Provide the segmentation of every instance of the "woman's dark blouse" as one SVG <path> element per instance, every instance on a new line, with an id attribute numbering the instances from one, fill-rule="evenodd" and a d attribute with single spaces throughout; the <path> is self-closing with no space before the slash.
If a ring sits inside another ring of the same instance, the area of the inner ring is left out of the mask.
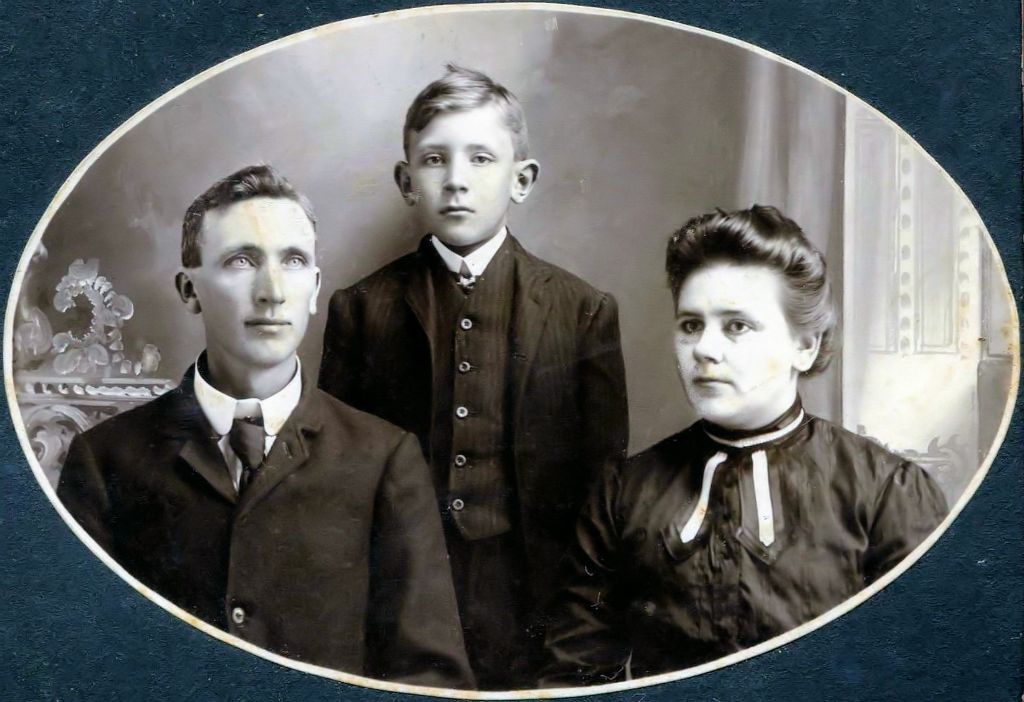
<path id="1" fill-rule="evenodd" d="M 577 542 L 570 556 L 570 578 L 550 611 L 547 644 L 552 660 L 543 684 L 556 686 L 604 683 L 624 677 L 627 658 L 632 678 L 682 669 L 738 651 L 797 627 L 848 599 L 901 561 L 936 528 L 948 510 L 941 491 L 922 469 L 866 439 L 808 415 L 795 431 L 772 443 L 740 449 L 726 447 L 710 439 L 701 422 L 605 472 L 592 491 L 577 525 Z M 775 542 L 768 548 L 759 541 L 751 455 L 756 450 L 765 450 L 774 518 Z M 679 533 L 696 506 L 707 460 L 720 450 L 729 456 L 714 473 L 708 511 L 695 538 L 684 544 Z"/>

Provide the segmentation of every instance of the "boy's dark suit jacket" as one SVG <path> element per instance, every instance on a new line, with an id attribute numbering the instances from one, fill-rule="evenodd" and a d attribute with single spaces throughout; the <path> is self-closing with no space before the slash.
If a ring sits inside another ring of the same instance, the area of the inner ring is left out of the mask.
<path id="1" fill-rule="evenodd" d="M 556 565 L 565 552 L 587 487 L 605 459 L 625 452 L 628 424 L 624 370 L 615 300 L 571 274 L 528 253 L 513 237 L 514 286 L 510 356 L 512 366 L 509 409 L 520 525 L 534 605 L 540 605 L 553 593 Z M 430 330 L 434 328 L 435 303 L 430 282 L 430 256 L 437 255 L 427 237 L 417 251 L 396 260 L 350 288 L 337 291 L 331 299 L 320 378 L 321 388 L 344 401 L 417 434 L 429 458 L 433 388 Z M 443 500 L 447 472 L 434 465 L 439 498 Z"/>
<path id="2" fill-rule="evenodd" d="M 428 472 L 414 437 L 383 421 L 351 408 L 304 382 L 300 402 L 280 432 L 258 476 L 239 499 L 212 431 L 194 395 L 191 368 L 179 388 L 147 404 L 106 421 L 73 440 L 58 486 L 58 497 L 85 529 L 127 571 L 161 595 L 200 618 L 261 647 L 298 660 L 371 677 L 438 686 L 472 687 L 439 519 Z"/>

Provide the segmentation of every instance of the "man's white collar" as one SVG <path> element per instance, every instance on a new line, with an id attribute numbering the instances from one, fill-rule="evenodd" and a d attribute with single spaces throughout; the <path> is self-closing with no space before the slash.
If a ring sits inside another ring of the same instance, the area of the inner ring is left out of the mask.
<path id="1" fill-rule="evenodd" d="M 462 271 L 462 263 L 464 262 L 474 277 L 481 276 L 507 237 L 507 228 L 503 227 L 501 231 L 484 244 L 464 257 L 454 252 L 435 236 L 431 236 L 430 240 L 447 267 L 452 272 L 458 274 Z"/>
<path id="2" fill-rule="evenodd" d="M 194 388 L 197 399 L 212 428 L 221 436 L 228 434 L 236 417 L 261 416 L 263 420 L 265 433 L 269 436 L 276 436 L 298 404 L 301 393 L 301 362 L 296 357 L 296 369 L 292 378 L 285 387 L 273 395 L 263 400 L 255 398 L 237 399 L 227 395 L 216 389 L 203 377 L 198 360 L 195 367 Z"/>

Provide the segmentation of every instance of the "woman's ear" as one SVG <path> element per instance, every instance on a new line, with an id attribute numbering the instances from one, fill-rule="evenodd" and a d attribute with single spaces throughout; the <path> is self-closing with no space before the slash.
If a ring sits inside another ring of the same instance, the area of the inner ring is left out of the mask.
<path id="1" fill-rule="evenodd" d="M 199 298 L 193 282 L 186 272 L 180 271 L 175 278 L 175 286 L 180 298 L 190 312 L 194 314 L 201 314 L 201 306 Z"/>
<path id="2" fill-rule="evenodd" d="M 803 333 L 797 335 L 795 339 L 796 351 L 794 363 L 794 367 L 798 372 L 803 373 L 809 370 L 813 365 L 819 353 L 821 344 L 821 333 Z"/>
<path id="3" fill-rule="evenodd" d="M 512 187 L 511 198 L 515 203 L 520 204 L 525 201 L 532 189 L 539 175 L 539 163 L 534 159 L 526 159 L 516 163 L 515 175 Z"/>

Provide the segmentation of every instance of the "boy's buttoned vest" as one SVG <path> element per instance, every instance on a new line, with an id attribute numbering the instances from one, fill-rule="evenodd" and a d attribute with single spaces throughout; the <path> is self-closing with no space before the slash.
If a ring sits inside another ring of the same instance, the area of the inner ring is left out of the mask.
<path id="1" fill-rule="evenodd" d="M 463 290 L 438 258 L 430 275 L 437 307 L 432 343 L 434 351 L 434 403 L 431 449 L 441 507 L 464 539 L 471 540 L 484 539 L 508 532 L 512 526 L 514 478 L 511 471 L 509 412 L 510 362 L 510 334 L 514 285 L 514 263 L 509 242 L 504 243 L 470 291 Z"/>

